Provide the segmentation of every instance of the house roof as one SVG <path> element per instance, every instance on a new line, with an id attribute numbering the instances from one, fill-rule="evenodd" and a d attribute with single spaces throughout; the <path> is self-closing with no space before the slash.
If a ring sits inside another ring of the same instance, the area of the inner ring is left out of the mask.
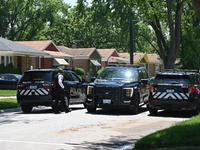
<path id="1" fill-rule="evenodd" d="M 109 63 L 113 62 L 118 63 L 126 63 L 126 64 L 130 62 L 126 59 L 121 57 L 117 57 L 111 56 L 108 61 L 109 61 Z"/>
<path id="2" fill-rule="evenodd" d="M 115 49 L 97 49 L 98 53 L 99 52 L 102 57 L 102 61 L 108 61 L 109 57 L 113 56 L 111 55 L 117 50 Z"/>
<path id="3" fill-rule="evenodd" d="M 38 41 L 16 41 L 16 42 L 30 47 L 34 48 L 38 50 L 42 50 L 40 51 L 45 50 L 52 42 L 54 44 L 52 40 L 42 40 Z"/>
<path id="4" fill-rule="evenodd" d="M 134 58 L 134 63 L 139 63 L 142 58 L 144 57 L 145 53 L 134 53 L 133 56 L 134 54 L 133 60 Z M 118 53 L 120 57 L 121 57 L 129 61 L 130 61 L 130 54 L 128 53 Z"/>
<path id="5" fill-rule="evenodd" d="M 159 55 L 155 54 L 146 54 L 147 58 L 145 57 L 144 57 L 147 63 L 152 64 L 162 64 L 163 62 Z"/>
<path id="6" fill-rule="evenodd" d="M 29 47 L 25 45 L 15 42 L 14 42 L 10 40 L 5 39 L 0 37 L 0 49 L 1 53 L 11 54 L 20 55 L 30 55 L 39 56 L 37 55 L 41 56 L 50 55 L 46 53 L 38 50 L 34 48 Z"/>
<path id="7" fill-rule="evenodd" d="M 130 60 L 130 54 L 128 53 L 118 53 L 119 55 L 119 57 L 129 60 Z"/>
<path id="8" fill-rule="evenodd" d="M 96 49 L 97 48 L 70 48 L 63 46 L 57 46 L 57 47 L 59 50 L 60 51 L 67 54 L 71 55 L 77 58 L 89 58 Z"/>
<path id="9" fill-rule="evenodd" d="M 66 58 L 70 58 L 71 59 L 75 57 L 61 52 L 55 51 L 44 50 L 44 52 L 45 52 L 56 58 L 64 58 L 64 59 Z"/>
<path id="10" fill-rule="evenodd" d="M 33 48 L 37 49 L 41 51 L 43 51 L 49 54 L 53 57 L 58 58 L 64 58 L 68 59 L 69 58 L 73 58 L 73 56 L 60 52 L 59 51 L 57 47 L 52 40 L 42 40 L 40 41 L 16 41 L 19 43 Z"/>

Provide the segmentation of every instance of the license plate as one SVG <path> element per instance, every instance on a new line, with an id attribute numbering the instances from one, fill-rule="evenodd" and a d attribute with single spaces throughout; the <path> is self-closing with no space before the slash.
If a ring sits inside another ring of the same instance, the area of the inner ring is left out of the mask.
<path id="1" fill-rule="evenodd" d="M 37 89 L 37 86 L 30 86 L 30 89 Z"/>
<path id="2" fill-rule="evenodd" d="M 103 99 L 103 104 L 111 104 L 111 99 Z"/>
<path id="3" fill-rule="evenodd" d="M 169 93 L 174 93 L 174 89 L 167 89 L 166 92 Z"/>

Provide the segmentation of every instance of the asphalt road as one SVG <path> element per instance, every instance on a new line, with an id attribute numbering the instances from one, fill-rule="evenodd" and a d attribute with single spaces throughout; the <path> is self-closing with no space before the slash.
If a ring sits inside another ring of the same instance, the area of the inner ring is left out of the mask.
<path id="1" fill-rule="evenodd" d="M 135 115 L 131 115 L 125 110 L 105 110 L 99 109 L 96 113 L 92 114 L 87 113 L 86 109 L 84 109 L 82 105 L 72 105 L 69 107 L 73 110 L 69 113 L 54 114 L 51 108 L 43 107 L 35 108 L 32 113 L 25 114 L 19 109 L 12 109 L 8 111 L 0 112 L 0 149 L 3 150 L 70 150 L 113 150 L 122 149 L 126 146 L 135 143 L 139 139 L 158 130 L 166 128 L 176 123 L 190 118 L 192 116 L 188 113 L 176 112 L 167 112 L 159 111 L 158 116 L 150 116 L 148 111 L 144 108 L 141 109 L 141 113 Z"/>

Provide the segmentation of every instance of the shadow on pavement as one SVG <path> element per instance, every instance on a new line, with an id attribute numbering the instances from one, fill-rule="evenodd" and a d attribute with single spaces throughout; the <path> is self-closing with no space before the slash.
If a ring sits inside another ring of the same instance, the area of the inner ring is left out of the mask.
<path id="1" fill-rule="evenodd" d="M 104 109 L 99 108 L 95 111 L 97 112 L 91 113 L 86 112 L 89 114 L 102 115 L 112 115 L 116 116 L 114 115 L 118 116 L 121 115 L 119 116 L 126 115 L 131 115 L 131 116 L 135 114 L 130 114 L 129 110 L 125 109 L 120 109 L 118 108 L 114 109 L 116 108 Z M 148 110 L 147 108 L 142 108 L 144 107 L 140 108 L 140 112 L 138 114 L 142 113 Z M 135 115 L 137 115 L 136 113 Z"/>
<path id="2" fill-rule="evenodd" d="M 120 150 L 126 145 L 130 145 L 134 143 L 132 142 L 137 140 L 138 139 L 134 139 L 128 138 L 124 136 L 115 136 L 117 137 L 112 137 L 108 140 L 100 142 L 95 142 L 97 143 L 92 142 L 84 141 L 84 143 L 65 143 L 65 144 L 74 146 L 73 150 L 88 150 L 86 149 L 91 150 L 112 150 L 110 149 L 115 150 L 120 149 Z M 125 139 L 127 140 L 124 140 Z"/>
<path id="3" fill-rule="evenodd" d="M 147 116 L 160 117 L 167 117 L 182 118 L 189 118 L 193 117 L 192 113 L 189 111 L 170 111 L 164 110 L 166 111 L 162 110 L 159 110 L 157 114 L 155 115 L 150 115 L 150 114 Z"/>

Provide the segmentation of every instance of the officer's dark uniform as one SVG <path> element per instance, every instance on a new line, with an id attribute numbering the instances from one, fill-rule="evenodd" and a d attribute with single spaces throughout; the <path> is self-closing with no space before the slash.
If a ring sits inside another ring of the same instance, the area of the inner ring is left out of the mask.
<path id="1" fill-rule="evenodd" d="M 59 78 L 58 79 L 59 75 L 62 75 L 62 70 L 59 70 L 57 76 L 56 74 L 55 80 L 56 86 L 54 91 L 55 93 L 55 104 L 54 113 L 59 113 L 58 104 L 60 100 L 60 105 L 62 106 L 66 113 L 69 112 L 69 109 L 67 105 L 66 104 L 65 98 L 64 96 L 65 92 L 64 94 L 64 90 L 59 84 L 59 80 L 58 82 Z M 63 80 L 62 81 L 63 83 Z"/>

